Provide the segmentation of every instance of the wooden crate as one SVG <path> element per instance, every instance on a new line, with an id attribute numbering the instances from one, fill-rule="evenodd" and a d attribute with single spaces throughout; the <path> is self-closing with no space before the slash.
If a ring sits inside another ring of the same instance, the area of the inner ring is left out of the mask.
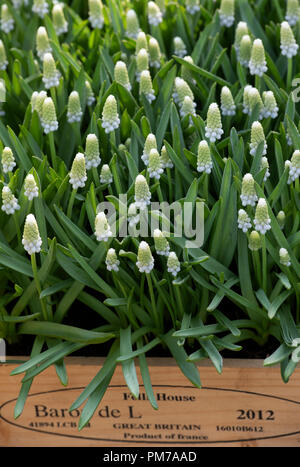
<path id="1" fill-rule="evenodd" d="M 149 447 L 179 446 L 184 447 L 224 446 L 247 447 L 264 446 L 300 446 L 300 370 L 296 371 L 287 385 L 282 382 L 279 368 L 263 368 L 263 362 L 256 360 L 225 360 L 223 374 L 219 376 L 207 360 L 199 365 L 203 389 L 194 388 L 183 375 L 172 359 L 149 359 L 151 378 L 159 407 L 158 411 L 152 410 L 141 384 L 139 400 L 132 399 L 125 384 L 121 367 L 117 369 L 107 393 L 87 427 L 78 432 L 78 422 L 81 408 L 69 413 L 68 409 L 99 369 L 102 360 L 98 358 L 83 358 L 71 357 L 66 360 L 69 378 L 68 386 L 64 389 L 59 382 L 53 367 L 44 372 L 34 380 L 23 414 L 15 421 L 13 414 L 22 376 L 10 376 L 10 372 L 17 364 L 0 364 L 0 446 L 64 446 Z"/>

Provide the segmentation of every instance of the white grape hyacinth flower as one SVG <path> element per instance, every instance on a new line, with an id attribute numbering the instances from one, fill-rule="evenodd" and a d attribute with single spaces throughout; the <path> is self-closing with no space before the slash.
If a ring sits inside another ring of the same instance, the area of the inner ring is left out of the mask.
<path id="1" fill-rule="evenodd" d="M 255 182 L 253 176 L 249 173 L 248 173 L 244 175 L 242 182 L 242 188 L 240 197 L 243 206 L 253 206 L 253 208 L 258 200 L 258 198 L 255 189 Z"/>
<path id="2" fill-rule="evenodd" d="M 34 214 L 28 214 L 26 218 L 23 234 L 22 243 L 26 252 L 30 255 L 41 252 L 42 241 L 39 232 L 38 226 Z"/>
<path id="3" fill-rule="evenodd" d="M 69 123 L 73 123 L 80 122 L 82 118 L 83 114 L 83 112 L 81 106 L 79 93 L 76 91 L 72 91 L 68 98 L 67 115 L 67 119 Z"/>
<path id="4" fill-rule="evenodd" d="M 99 146 L 99 142 L 97 136 L 94 134 L 89 134 L 86 139 L 85 153 L 86 163 L 86 169 L 89 170 L 94 167 L 96 167 L 95 168 L 99 166 L 101 162 Z"/>
<path id="5" fill-rule="evenodd" d="M 8 215 L 16 213 L 14 212 L 20 209 L 20 206 L 17 199 L 13 194 L 8 186 L 4 186 L 2 190 L 2 204 L 1 209 Z"/>
<path id="6" fill-rule="evenodd" d="M 223 86 L 221 92 L 221 107 L 222 115 L 225 116 L 234 116 L 236 113 L 236 107 L 232 94 L 230 90 L 227 86 Z"/>
<path id="7" fill-rule="evenodd" d="M 101 0 L 90 0 L 88 1 L 89 9 L 89 14 L 88 18 L 92 28 L 95 29 L 102 29 L 104 24 L 103 7 Z"/>
<path id="8" fill-rule="evenodd" d="M 263 92 L 264 112 L 264 118 L 270 118 L 274 119 L 278 117 L 279 108 L 276 101 L 274 94 L 272 91 L 266 91 L 264 92 Z"/>
<path id="9" fill-rule="evenodd" d="M 108 271 L 113 271 L 118 272 L 119 270 L 120 261 L 118 260 L 116 252 L 114 248 L 110 248 L 107 253 L 105 262 Z"/>
<path id="10" fill-rule="evenodd" d="M 286 161 L 286 165 L 289 169 L 289 175 L 288 184 L 290 184 L 300 177 L 300 150 L 296 150 L 293 154 L 291 160 L 292 161 Z"/>
<path id="11" fill-rule="evenodd" d="M 49 10 L 49 6 L 46 0 L 34 0 L 33 2 L 32 11 L 37 14 L 40 18 L 44 18 L 45 15 L 48 14 Z"/>
<path id="12" fill-rule="evenodd" d="M 37 184 L 33 175 L 32 174 L 28 174 L 25 179 L 24 184 L 24 195 L 31 201 L 35 198 L 39 196 L 39 190 Z"/>
<path id="13" fill-rule="evenodd" d="M 119 128 L 120 123 L 120 119 L 118 113 L 117 106 L 117 102 L 114 96 L 113 95 L 109 95 L 106 100 L 103 108 L 102 117 L 102 127 L 104 128 L 105 132 L 106 133 L 110 133 Z"/>
<path id="14" fill-rule="evenodd" d="M 268 232 L 267 231 L 271 230 L 271 220 L 269 216 L 268 209 L 268 207 L 265 199 L 261 197 L 258 201 L 256 208 L 254 221 L 255 229 L 263 235 L 264 235 Z"/>
<path id="15" fill-rule="evenodd" d="M 162 12 L 161 11 L 159 7 L 155 2 L 151 1 L 149 2 L 148 3 L 148 21 L 150 25 L 157 26 L 162 22 L 163 18 Z"/>
<path id="16" fill-rule="evenodd" d="M 108 164 L 103 164 L 100 174 L 100 183 L 103 184 L 109 184 L 113 182 L 113 177 L 110 168 Z"/>
<path id="17" fill-rule="evenodd" d="M 263 156 L 267 154 L 267 143 L 265 137 L 263 128 L 259 121 L 255 121 L 257 122 L 253 122 L 251 129 L 250 155 L 255 156 L 257 150 L 259 146 L 263 141 L 264 144 L 262 156 L 263 154 Z"/>
<path id="18" fill-rule="evenodd" d="M 130 227 L 134 227 L 136 225 L 140 222 L 140 215 L 137 211 L 137 207 L 135 203 L 131 203 L 128 208 L 128 223 Z"/>
<path id="19" fill-rule="evenodd" d="M 149 157 L 149 163 L 147 168 L 150 178 L 154 178 L 159 181 L 161 175 L 163 172 L 162 162 L 159 154 L 156 148 L 153 149 L 151 149 Z"/>
<path id="20" fill-rule="evenodd" d="M 224 132 L 222 128 L 222 123 L 220 111 L 218 106 L 216 103 L 212 103 L 209 107 L 207 115 L 207 120 L 205 130 L 205 137 L 209 139 L 212 144 L 221 138 Z"/>
<path id="21" fill-rule="evenodd" d="M 136 206 L 142 210 L 147 208 L 147 207 L 150 203 L 151 198 L 151 194 L 146 178 L 141 174 L 140 174 L 136 177 L 135 184 L 135 193 L 134 197 Z"/>
<path id="22" fill-rule="evenodd" d="M 16 165 L 15 159 L 12 151 L 10 147 L 4 147 L 3 151 L 2 152 L 1 160 L 3 173 L 7 173 L 12 172 L 14 168 Z"/>
<path id="23" fill-rule="evenodd" d="M 100 212 L 96 215 L 95 222 L 95 235 L 98 241 L 102 241 L 107 242 L 113 235 L 109 224 L 106 216 L 104 212 Z"/>
<path id="24" fill-rule="evenodd" d="M 59 71 L 56 68 L 55 62 L 52 53 L 45 53 L 43 57 L 43 75 L 42 80 L 44 84 L 46 89 L 49 89 L 53 87 L 58 87 L 61 75 Z"/>
<path id="25" fill-rule="evenodd" d="M 168 257 L 167 264 L 167 268 L 168 272 L 172 274 L 175 278 L 177 275 L 180 271 L 180 263 L 177 256 L 175 252 L 170 252 Z"/>
<path id="26" fill-rule="evenodd" d="M 252 224 L 250 218 L 245 210 L 241 209 L 240 209 L 238 213 L 238 228 L 242 230 L 245 233 L 247 233 L 249 229 L 253 228 L 252 227 Z"/>
<path id="27" fill-rule="evenodd" d="M 300 16 L 300 13 L 299 0 L 287 0 L 287 6 L 285 19 L 287 20 L 290 25 L 291 26 L 295 26 L 299 20 Z"/>
<path id="28" fill-rule="evenodd" d="M 79 188 L 83 188 L 87 179 L 86 169 L 85 162 L 85 157 L 83 153 L 77 153 L 73 161 L 70 173 L 69 172 L 69 177 L 70 177 L 69 181 L 72 186 L 75 191 Z"/>
<path id="29" fill-rule="evenodd" d="M 221 4 L 219 12 L 221 26 L 230 27 L 234 24 L 235 19 L 234 10 L 234 0 L 221 0 Z"/>
<path id="30" fill-rule="evenodd" d="M 212 158 L 211 157 L 211 152 L 208 144 L 206 140 L 201 140 L 198 146 L 197 163 L 197 171 L 201 173 L 204 172 L 208 174 L 210 174 L 212 170 L 213 166 Z"/>
<path id="31" fill-rule="evenodd" d="M 296 41 L 292 30 L 291 27 L 287 21 L 285 21 L 281 23 L 281 30 L 280 34 L 281 38 L 281 44 L 280 46 L 282 55 L 286 56 L 288 58 L 292 58 L 292 57 L 297 55 L 298 50 L 299 46 Z"/>
<path id="32" fill-rule="evenodd" d="M 249 66 L 250 74 L 252 75 L 256 75 L 260 77 L 262 77 L 264 73 L 268 70 L 265 56 L 265 52 L 262 40 L 260 39 L 255 39 L 252 46 L 251 57 L 249 62 Z"/>
<path id="33" fill-rule="evenodd" d="M 159 229 L 154 229 L 153 233 L 155 248 L 157 254 L 163 256 L 169 256 L 170 251 L 170 247 L 167 239 L 163 232 Z"/>
<path id="34" fill-rule="evenodd" d="M 146 166 L 149 164 L 149 160 L 150 152 L 152 149 L 156 149 L 157 151 L 157 144 L 156 137 L 153 133 L 149 133 L 147 136 L 144 144 L 143 153 L 141 157 L 142 160 Z"/>
<path id="35" fill-rule="evenodd" d="M 1 7 L 1 13 L 0 26 L 2 31 L 7 34 L 13 30 L 14 28 L 14 20 L 8 8 L 7 4 L 3 3 Z"/>
<path id="36" fill-rule="evenodd" d="M 53 101 L 51 97 L 46 97 L 43 101 L 42 105 L 41 114 L 41 124 L 43 127 L 45 135 L 58 129 L 58 124 L 55 107 Z"/>
<path id="37" fill-rule="evenodd" d="M 148 274 L 153 270 L 154 264 L 154 260 L 152 255 L 151 250 L 147 242 L 143 241 L 139 244 L 137 259 L 136 265 L 141 273 L 145 273 Z"/>
<path id="38" fill-rule="evenodd" d="M 291 261 L 290 256 L 288 252 L 285 248 L 280 248 L 279 252 L 280 264 L 281 264 L 286 267 L 290 267 L 291 265 Z"/>

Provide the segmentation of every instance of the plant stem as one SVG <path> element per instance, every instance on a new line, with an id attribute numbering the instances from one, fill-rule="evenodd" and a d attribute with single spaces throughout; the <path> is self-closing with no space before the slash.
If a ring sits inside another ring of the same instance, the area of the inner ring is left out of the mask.
<path id="1" fill-rule="evenodd" d="M 40 282 L 39 280 L 35 253 L 34 253 L 32 254 L 31 255 L 31 262 L 33 274 L 36 285 L 37 291 L 38 291 L 39 299 L 41 304 L 43 316 L 44 320 L 47 321 L 48 319 L 46 307 L 43 299 L 40 298 L 41 292 L 42 292 Z"/>
<path id="2" fill-rule="evenodd" d="M 21 245 L 21 233 L 19 224 L 17 215 L 15 212 L 13 216 L 16 228 L 17 237 L 18 241 L 18 245 Z"/>
<path id="3" fill-rule="evenodd" d="M 260 93 L 261 90 L 261 80 L 260 76 L 256 75 L 255 76 L 255 86 Z"/>
<path id="4" fill-rule="evenodd" d="M 50 151 L 52 163 L 52 166 L 55 171 L 57 171 L 57 159 L 55 145 L 53 132 L 50 132 L 48 135 L 50 147 Z"/>
<path id="5" fill-rule="evenodd" d="M 169 192 L 169 199 L 171 203 L 173 200 L 173 188 L 172 181 L 171 172 L 170 168 L 168 168 L 166 169 L 168 182 Z"/>
<path id="6" fill-rule="evenodd" d="M 289 92 L 291 88 L 292 77 L 293 69 L 293 60 L 292 58 L 288 58 L 288 62 L 287 77 L 287 92 Z"/>
<path id="7" fill-rule="evenodd" d="M 266 294 L 267 292 L 267 257 L 266 244 L 265 235 L 260 236 L 262 237 L 262 287 L 265 292 Z"/>
<path id="8" fill-rule="evenodd" d="M 152 281 L 151 276 L 151 274 L 146 274 L 150 296 L 151 300 L 153 315 L 154 321 L 158 329 L 159 329 L 159 317 L 157 311 L 155 298 L 154 294 Z"/>
<path id="9" fill-rule="evenodd" d="M 100 187 L 100 180 L 98 172 L 96 167 L 93 167 L 92 170 L 93 177 L 95 184 L 96 187 Z"/>
<path id="10" fill-rule="evenodd" d="M 77 191 L 76 189 L 73 189 L 70 197 L 68 205 L 67 214 L 67 215 L 70 220 L 72 216 L 72 212 L 75 199 Z"/>

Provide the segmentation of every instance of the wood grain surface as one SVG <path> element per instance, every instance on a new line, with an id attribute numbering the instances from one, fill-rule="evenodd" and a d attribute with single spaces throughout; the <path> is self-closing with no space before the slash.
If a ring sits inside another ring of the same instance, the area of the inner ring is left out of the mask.
<path id="1" fill-rule="evenodd" d="M 139 372 L 138 377 L 141 383 L 139 400 L 133 399 L 126 386 L 121 367 L 117 368 L 110 385 L 88 426 L 79 431 L 78 424 L 83 405 L 70 413 L 69 408 L 100 369 L 103 360 L 96 358 L 83 358 L 71 357 L 66 360 L 68 375 L 68 384 L 65 388 L 60 383 L 53 367 L 36 377 L 33 383 L 22 415 L 14 420 L 14 409 L 23 376 L 11 376 L 10 372 L 18 365 L 8 363 L 0 365 L 0 446 L 77 446 L 134 447 L 195 446 L 237 447 L 300 446 L 300 372 L 297 368 L 288 385 L 282 382 L 279 368 L 264 368 L 261 360 L 225 360 L 223 372 L 220 376 L 207 360 L 199 365 L 202 389 L 196 388 L 183 376 L 172 359 L 148 359 L 151 378 L 159 409 L 154 411 L 147 399 Z"/>

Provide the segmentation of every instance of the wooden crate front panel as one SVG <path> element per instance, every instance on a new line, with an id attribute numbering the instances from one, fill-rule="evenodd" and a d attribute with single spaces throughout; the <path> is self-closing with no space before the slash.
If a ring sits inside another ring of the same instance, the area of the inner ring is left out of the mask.
<path id="1" fill-rule="evenodd" d="M 281 380 L 279 368 L 263 368 L 261 361 L 225 360 L 223 375 L 218 375 L 213 367 L 206 362 L 199 367 L 203 388 L 199 389 L 193 387 L 170 359 L 149 360 L 152 381 L 159 408 L 156 412 L 150 405 L 142 385 L 139 400 L 134 400 L 126 387 L 121 368 L 117 369 L 107 393 L 87 427 L 78 432 L 78 423 L 82 407 L 72 412 L 67 410 L 101 367 L 101 359 L 69 358 L 67 362 L 69 385 L 65 388 L 61 386 L 53 368 L 48 369 L 34 380 L 23 414 L 15 421 L 13 413 L 22 377 L 10 376 L 10 372 L 16 364 L 4 364 L 0 366 L 0 446 L 98 446 L 113 447 L 216 446 L 300 446 L 300 371 L 296 372 L 286 386 Z"/>

